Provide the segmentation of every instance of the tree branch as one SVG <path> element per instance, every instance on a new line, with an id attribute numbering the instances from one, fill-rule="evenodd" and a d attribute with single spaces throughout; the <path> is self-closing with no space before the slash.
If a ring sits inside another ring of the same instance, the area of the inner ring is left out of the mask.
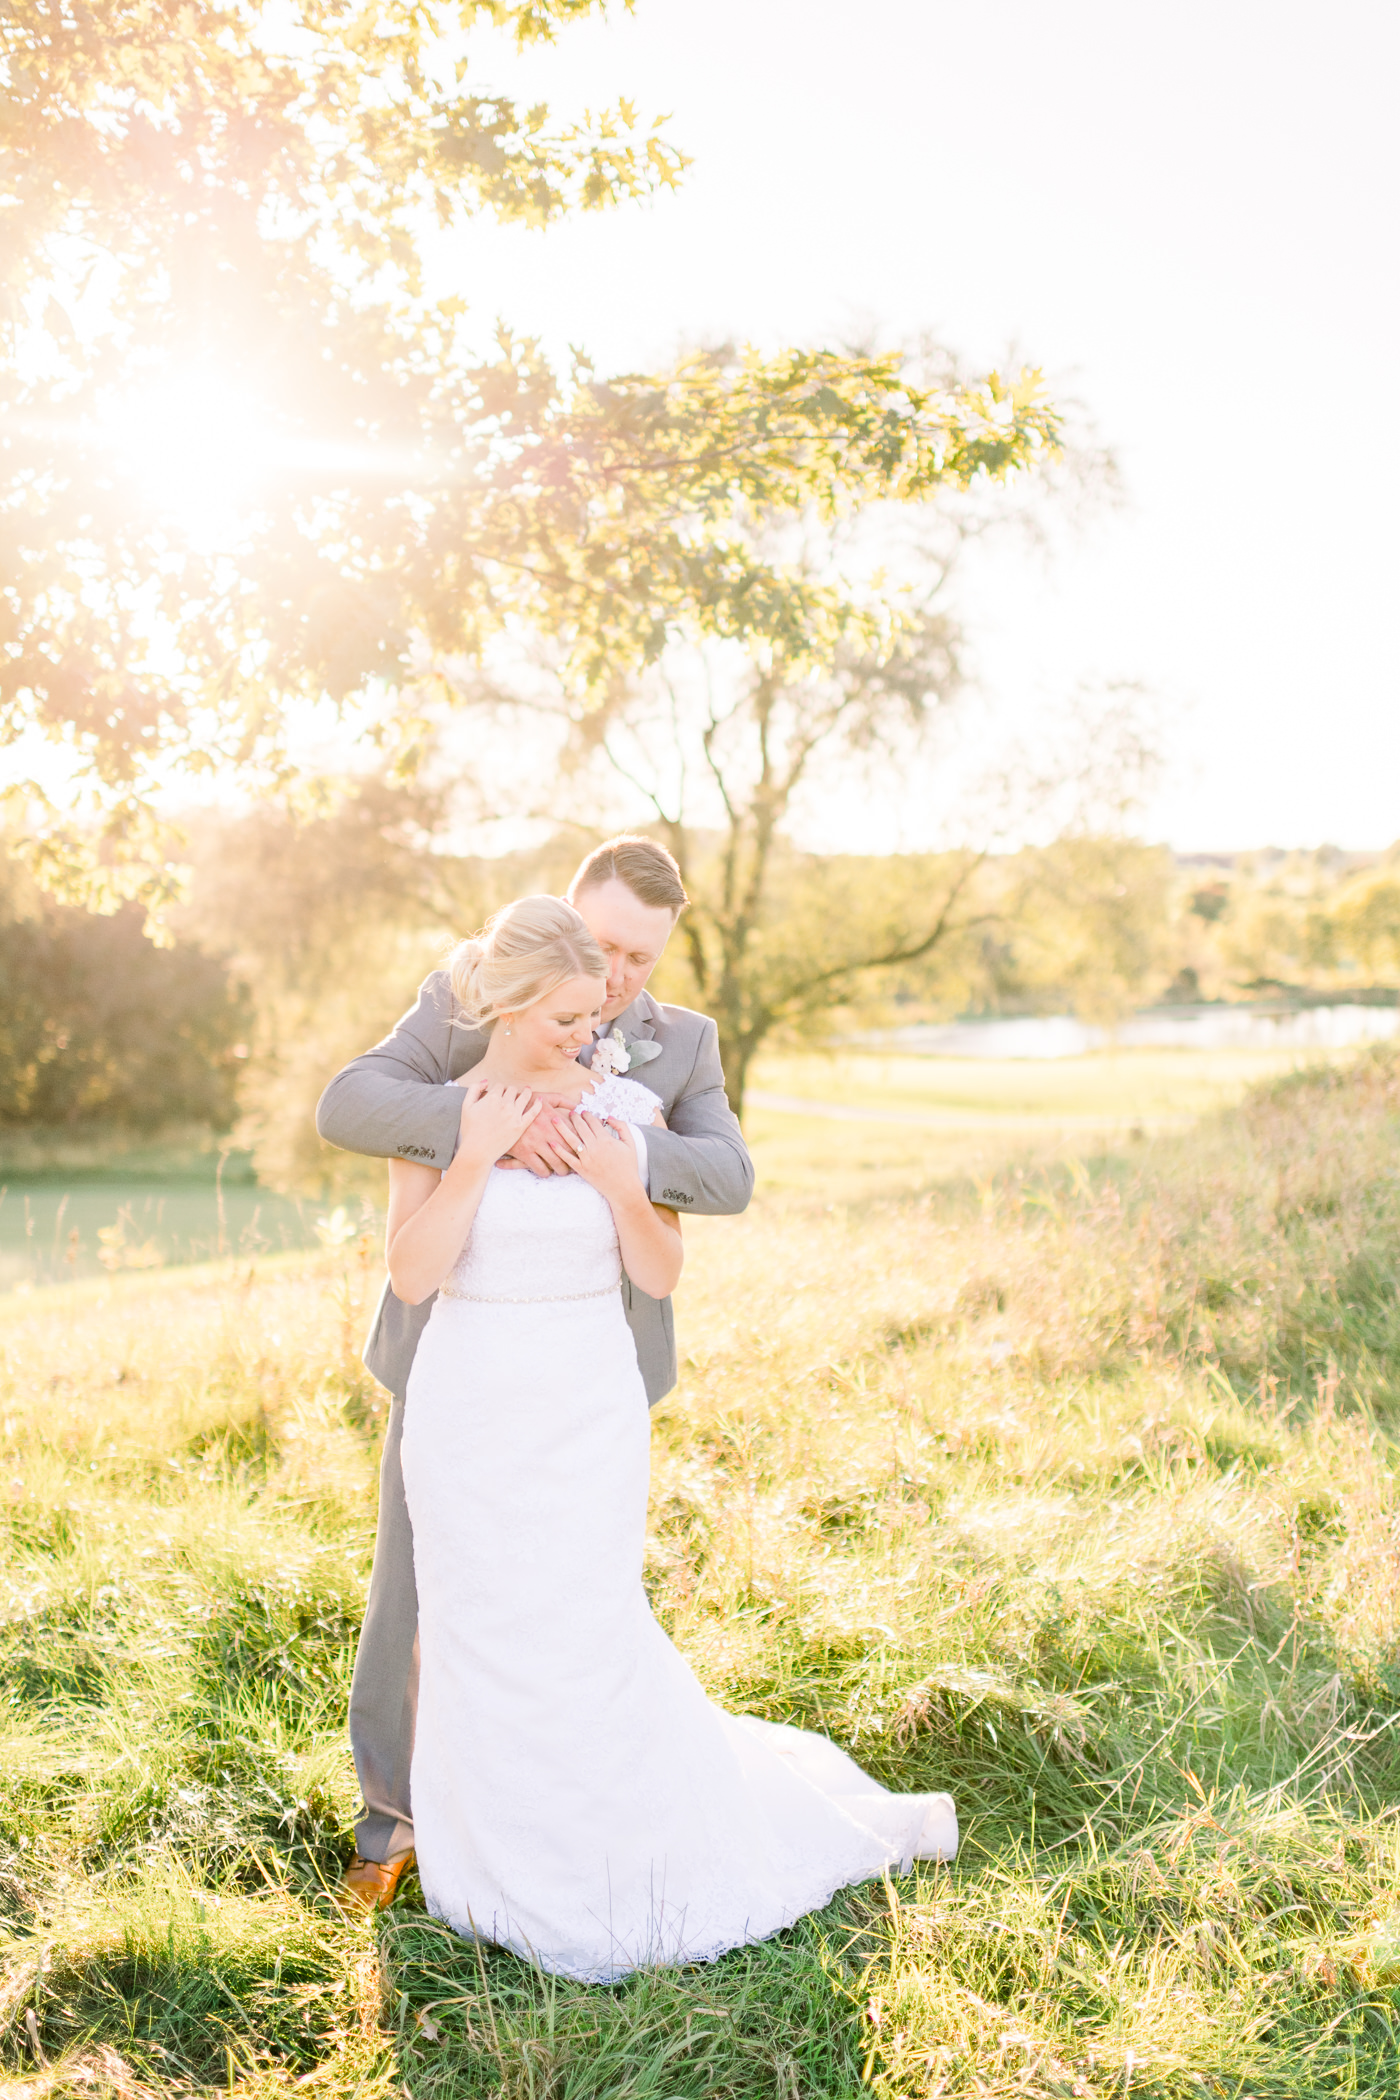
<path id="1" fill-rule="evenodd" d="M 669 827 L 679 821 L 668 816 L 656 792 L 643 784 L 619 759 L 606 738 L 600 739 L 600 747 L 615 770 L 647 800 L 652 804 L 662 824 Z"/>
<path id="2" fill-rule="evenodd" d="M 913 945 L 889 950 L 881 954 L 852 960 L 807 977 L 785 991 L 775 1010 L 788 1007 L 814 990 L 865 970 L 888 967 L 917 960 L 930 953 L 951 933 L 965 931 L 976 926 L 1000 921 L 1005 916 L 1001 911 L 978 914 L 954 924 L 951 914 L 958 898 L 988 855 L 983 851 L 977 854 L 949 891 L 934 927 L 925 938 Z"/>

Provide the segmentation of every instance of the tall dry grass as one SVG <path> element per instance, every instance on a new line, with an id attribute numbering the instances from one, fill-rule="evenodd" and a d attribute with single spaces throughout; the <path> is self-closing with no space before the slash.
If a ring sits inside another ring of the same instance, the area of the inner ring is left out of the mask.
<path id="1" fill-rule="evenodd" d="M 862 1209 L 774 1203 L 690 1230 L 682 1389 L 657 1418 L 648 1580 L 656 1607 L 715 1694 L 751 1711 L 826 1728 L 890 1784 L 952 1786 L 967 1830 L 959 1865 L 852 1892 L 787 1935 L 714 1964 L 593 1991 L 549 1983 L 509 1956 L 463 1947 L 408 1898 L 376 1925 L 338 1922 L 323 1895 L 347 1847 L 354 1797 L 342 1708 L 372 1539 L 377 1403 L 355 1352 L 378 1262 L 372 1253 L 126 1282 L 12 1304 L 0 1326 L 1 1478 L 8 1520 L 0 1773 L 0 2009 L 10 2077 L 26 2091 L 529 2095 L 538 2100 L 949 2094 L 1393 2095 L 1400 2083 L 1400 1791 L 1395 1404 L 1400 1363 L 1400 1061 L 1384 1054 L 1273 1086 L 1188 1135 L 1117 1157 L 1020 1170 Z"/>

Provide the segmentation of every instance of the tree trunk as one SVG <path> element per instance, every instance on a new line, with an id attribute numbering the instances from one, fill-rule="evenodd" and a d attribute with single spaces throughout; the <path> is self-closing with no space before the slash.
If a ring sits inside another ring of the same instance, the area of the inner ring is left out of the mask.
<path id="1" fill-rule="evenodd" d="M 762 1039 L 746 1033 L 742 1035 L 727 1029 L 722 1018 L 717 1016 L 720 1054 L 729 1105 L 742 1123 L 748 1069 Z"/>

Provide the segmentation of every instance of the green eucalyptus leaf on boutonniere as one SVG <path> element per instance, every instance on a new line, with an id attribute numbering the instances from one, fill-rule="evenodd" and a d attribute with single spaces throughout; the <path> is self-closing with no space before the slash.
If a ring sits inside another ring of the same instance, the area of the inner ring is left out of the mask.
<path id="1" fill-rule="evenodd" d="M 622 1075 L 648 1063 L 660 1055 L 663 1045 L 644 1038 L 626 1038 L 619 1027 L 615 1026 L 608 1033 L 600 1036 L 592 1047 L 590 1067 L 594 1073 L 605 1076 Z"/>

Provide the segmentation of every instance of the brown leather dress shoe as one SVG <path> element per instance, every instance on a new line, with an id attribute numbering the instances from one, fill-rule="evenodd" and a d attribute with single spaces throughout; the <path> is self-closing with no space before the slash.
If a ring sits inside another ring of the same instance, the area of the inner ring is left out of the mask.
<path id="1" fill-rule="evenodd" d="M 415 1853 L 411 1850 L 387 1862 L 374 1862 L 355 1854 L 332 1895 L 337 1907 L 347 1916 L 388 1907 L 394 1900 L 403 1874 L 415 1862 Z"/>

